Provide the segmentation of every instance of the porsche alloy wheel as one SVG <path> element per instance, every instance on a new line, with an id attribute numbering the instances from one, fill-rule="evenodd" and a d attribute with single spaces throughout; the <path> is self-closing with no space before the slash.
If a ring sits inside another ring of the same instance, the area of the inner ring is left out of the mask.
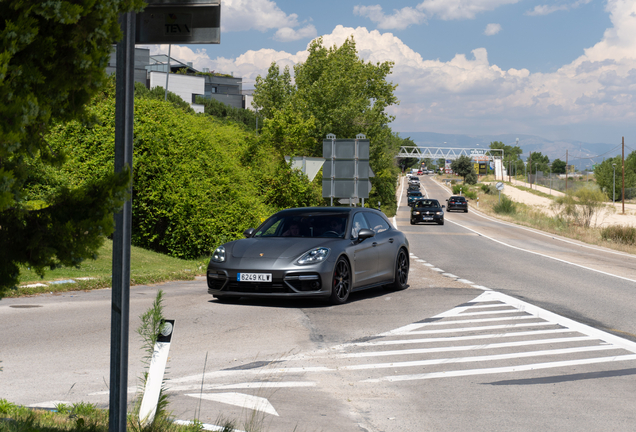
<path id="1" fill-rule="evenodd" d="M 344 304 L 348 299 L 351 288 L 351 272 L 349 262 L 341 256 L 335 264 L 332 283 L 332 290 L 330 300 L 332 304 Z"/>
<path id="2" fill-rule="evenodd" d="M 409 261 L 408 255 L 404 249 L 400 249 L 396 261 L 395 275 L 395 279 L 391 287 L 392 289 L 397 290 L 402 290 L 408 287 Z"/>

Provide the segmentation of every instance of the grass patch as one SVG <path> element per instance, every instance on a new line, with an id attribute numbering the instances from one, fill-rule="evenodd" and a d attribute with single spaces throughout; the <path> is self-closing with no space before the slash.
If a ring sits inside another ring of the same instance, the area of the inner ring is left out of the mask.
<path id="1" fill-rule="evenodd" d="M 480 196 L 480 205 L 479 210 L 486 214 L 496 217 L 501 220 L 525 226 L 591 244 L 601 246 L 628 253 L 636 254 L 636 244 L 630 244 L 613 240 L 605 239 L 601 233 L 608 228 L 585 227 L 575 224 L 568 220 L 557 216 L 550 216 L 535 208 L 521 203 L 513 202 L 517 212 L 507 214 L 495 212 L 494 208 L 498 203 L 498 197 L 493 195 L 482 193 Z M 501 196 L 503 201 L 504 195 Z"/>
<path id="2" fill-rule="evenodd" d="M 601 236 L 604 240 L 614 242 L 621 244 L 630 245 L 636 245 L 636 229 L 635 227 L 619 225 L 614 225 L 601 229 Z"/>
<path id="3" fill-rule="evenodd" d="M 502 214 L 512 214 L 516 213 L 516 205 L 513 200 L 512 200 L 505 195 L 501 196 L 503 197 L 498 198 L 498 203 L 493 206 L 493 210 L 497 213 Z"/>
<path id="4" fill-rule="evenodd" d="M 32 409 L 11 403 L 4 399 L 0 399 L 0 432 L 21 432 L 25 431 L 54 432 L 66 431 L 81 432 L 109 432 L 109 419 L 108 410 L 97 408 L 94 404 L 84 403 L 79 403 L 71 405 L 59 404 L 55 412 L 42 409 Z M 203 430 L 202 424 L 196 421 L 186 425 L 181 425 L 173 423 L 165 423 L 163 428 L 153 430 L 153 432 L 198 432 Z M 234 430 L 233 423 L 219 424 L 223 431 L 230 432 Z M 134 424 L 129 420 L 127 430 L 134 430 Z"/>
<path id="5" fill-rule="evenodd" d="M 68 267 L 63 267 L 47 271 L 43 279 L 38 276 L 35 272 L 27 268 L 21 268 L 20 283 L 21 287 L 7 292 L 5 297 L 18 297 L 41 293 L 99 289 L 111 287 L 112 261 L 112 241 L 107 239 L 100 249 L 96 260 L 87 260 L 82 263 L 80 268 Z M 176 280 L 192 280 L 197 275 L 204 274 L 209 258 L 202 258 L 195 260 L 183 260 L 132 246 L 131 251 L 131 285 L 144 285 Z M 23 287 L 23 286 L 37 283 L 47 283 L 46 287 Z M 74 280 L 74 283 L 51 284 L 46 282 Z"/>
<path id="6" fill-rule="evenodd" d="M 551 195 L 541 191 L 522 186 L 517 185 L 513 185 L 509 183 L 506 183 L 507 186 L 513 187 L 520 190 L 534 194 L 534 195 L 546 198 L 553 200 L 555 199 L 555 195 Z"/>

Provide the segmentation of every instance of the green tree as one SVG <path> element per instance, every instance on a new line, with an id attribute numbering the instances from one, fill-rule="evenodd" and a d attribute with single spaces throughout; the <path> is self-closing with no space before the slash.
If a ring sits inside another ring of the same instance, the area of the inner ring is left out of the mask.
<path id="1" fill-rule="evenodd" d="M 611 159 L 604 160 L 601 164 L 597 165 L 594 171 L 596 181 L 601 190 L 607 194 L 610 198 L 615 190 L 615 199 L 620 200 L 622 196 L 622 163 L 621 156 L 619 155 Z M 636 187 L 636 151 L 632 151 L 625 159 L 625 187 L 628 188 Z M 613 165 L 615 163 L 615 169 Z"/>
<path id="2" fill-rule="evenodd" d="M 290 84 L 291 80 L 287 68 L 281 73 L 277 65 L 271 64 L 266 77 L 257 77 L 254 95 L 254 106 L 266 117 L 263 129 L 263 139 L 283 154 L 301 156 L 322 156 L 322 142 L 330 132 L 341 138 L 353 138 L 362 132 L 370 141 L 370 164 L 376 176 L 370 180 L 373 186 L 368 201 L 381 201 L 384 210 L 395 208 L 395 185 L 399 170 L 394 158 L 404 140 L 392 133 L 388 125 L 395 118 L 386 112 L 387 107 L 398 103 L 394 93 L 396 86 L 386 80 L 393 67 L 393 62 L 376 63 L 366 62 L 359 58 L 354 40 L 351 36 L 341 46 L 325 47 L 321 38 L 312 41 L 308 49 L 309 53 L 307 60 L 294 66 L 294 83 Z"/>
<path id="3" fill-rule="evenodd" d="M 17 283 L 20 264 L 28 265 L 42 275 L 45 268 L 61 265 L 78 265 L 82 260 L 92 257 L 106 235 L 113 231 L 113 213 L 123 202 L 130 174 L 125 172 L 118 176 L 112 174 L 94 182 L 87 182 L 82 188 L 60 187 L 50 192 L 41 203 L 27 202 L 23 189 L 31 174 L 30 168 L 35 160 L 51 166 L 60 166 L 65 154 L 52 152 L 47 143 L 47 135 L 52 124 L 82 118 L 85 105 L 103 85 L 106 77 L 105 70 L 112 48 L 112 42 L 122 38 L 118 18 L 120 14 L 142 8 L 143 0 L 126 0 L 106 2 L 73 2 L 61 0 L 5 0 L 0 3 L 0 95 L 2 102 L 0 106 L 0 249 L 0 293 Z"/>
<path id="4" fill-rule="evenodd" d="M 471 159 L 467 156 L 461 155 L 451 163 L 451 168 L 453 172 L 463 177 L 465 182 L 467 175 L 474 172 L 474 165 Z"/>
<path id="5" fill-rule="evenodd" d="M 256 90 L 253 96 L 253 106 L 257 108 L 263 117 L 269 119 L 273 118 L 275 112 L 282 109 L 290 102 L 290 98 L 294 90 L 291 80 L 290 70 L 288 66 L 285 67 L 281 75 L 280 70 L 276 63 L 272 63 L 269 68 L 267 76 L 264 78 L 257 76 L 255 86 Z"/>
<path id="6" fill-rule="evenodd" d="M 548 172 L 549 168 L 548 164 L 550 163 L 548 155 L 544 155 L 540 152 L 532 152 L 532 153 L 529 159 L 531 163 L 531 169 L 533 174 L 537 171 Z"/>
<path id="7" fill-rule="evenodd" d="M 553 160 L 551 167 L 551 172 L 554 174 L 565 174 L 566 170 L 566 165 L 565 161 L 563 161 L 557 158 L 558 159 Z"/>

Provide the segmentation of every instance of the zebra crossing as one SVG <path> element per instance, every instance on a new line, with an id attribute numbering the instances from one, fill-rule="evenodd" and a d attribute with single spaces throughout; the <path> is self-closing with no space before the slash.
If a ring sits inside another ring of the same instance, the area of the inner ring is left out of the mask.
<path id="1" fill-rule="evenodd" d="M 473 300 L 433 317 L 358 341 L 343 344 L 315 352 L 292 355 L 244 369 L 207 372 L 201 391 L 210 392 L 267 387 L 286 388 L 319 388 L 328 375 L 338 374 L 349 382 L 364 383 L 391 383 L 432 379 L 450 379 L 459 377 L 502 374 L 507 376 L 529 372 L 553 369 L 552 375 L 569 374 L 576 368 L 600 366 L 606 370 L 614 365 L 636 367 L 636 343 L 577 322 L 495 291 L 485 291 Z M 195 389 L 187 383 L 190 377 L 170 381 L 172 391 Z M 201 394 L 190 393 L 191 397 L 207 397 Z M 201 382 L 203 377 L 191 377 Z"/>

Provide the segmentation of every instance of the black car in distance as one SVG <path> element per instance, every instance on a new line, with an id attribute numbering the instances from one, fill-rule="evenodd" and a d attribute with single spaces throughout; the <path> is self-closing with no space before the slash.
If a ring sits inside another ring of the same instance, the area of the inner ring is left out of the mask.
<path id="1" fill-rule="evenodd" d="M 236 300 L 241 297 L 298 298 L 315 298 L 328 300 L 333 304 L 341 304 L 347 301 L 351 292 L 379 286 L 386 286 L 398 290 L 407 288 L 409 268 L 409 244 L 404 234 L 395 228 L 383 213 L 375 209 L 354 207 L 314 207 L 283 210 L 271 216 L 256 229 L 250 228 L 243 233 L 246 238 L 229 242 L 217 247 L 212 256 L 207 269 L 208 292 L 220 301 Z"/>
<path id="2" fill-rule="evenodd" d="M 456 210 L 460 210 L 464 212 L 468 212 L 468 203 L 464 196 L 451 196 L 447 201 L 447 211 Z"/>
<path id="3" fill-rule="evenodd" d="M 415 202 L 411 210 L 411 216 L 410 223 L 413 225 L 422 222 L 434 222 L 440 225 L 444 225 L 444 205 L 440 205 L 439 201 L 435 199 L 423 199 Z"/>

